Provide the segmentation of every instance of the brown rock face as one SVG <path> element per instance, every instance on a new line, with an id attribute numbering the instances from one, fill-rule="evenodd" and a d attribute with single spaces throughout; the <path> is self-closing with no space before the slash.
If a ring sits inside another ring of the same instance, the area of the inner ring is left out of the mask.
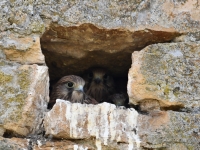
<path id="1" fill-rule="evenodd" d="M 6 59 L 8 60 L 17 62 L 23 64 L 45 64 L 44 56 L 42 53 L 40 46 L 40 40 L 39 36 L 35 35 L 24 37 L 19 37 L 13 34 L 8 37 L 5 36 L 0 42 L 0 47 L 3 47 L 3 51 L 2 52 L 0 52 L 4 54 Z"/>
<path id="2" fill-rule="evenodd" d="M 52 80 L 61 77 L 65 75 L 74 74 L 82 74 L 86 70 L 91 67 L 96 66 L 100 66 L 105 68 L 111 71 L 116 77 L 122 76 L 126 76 L 129 68 L 131 64 L 130 54 L 134 51 L 139 50 L 147 45 L 154 43 L 162 42 L 166 42 L 171 40 L 179 34 L 173 30 L 159 31 L 149 29 L 131 32 L 131 31 L 124 29 L 107 29 L 95 26 L 91 24 L 84 24 L 77 26 L 66 27 L 54 24 L 52 24 L 46 32 L 42 35 L 41 42 L 42 50 L 45 56 L 46 62 L 49 68 L 50 73 L 50 77 Z"/>
<path id="3" fill-rule="evenodd" d="M 200 67 L 199 69 L 200 43 L 198 42 L 196 43 L 182 43 L 160 44 L 152 45 L 147 47 L 141 51 L 133 53 L 132 58 L 132 66 L 129 71 L 128 92 L 130 98 L 130 102 L 134 104 L 141 103 L 146 100 L 158 100 L 161 107 L 174 107 L 199 108 L 200 104 L 199 98 L 200 93 L 199 82 L 200 82 L 199 73 Z"/>
<path id="4" fill-rule="evenodd" d="M 76 103 L 72 103 L 65 101 L 61 100 L 57 100 L 57 101 L 52 110 L 47 113 L 45 117 L 44 123 L 46 135 L 51 135 L 55 138 L 63 139 L 82 139 L 86 140 L 88 139 L 95 138 L 96 144 L 97 149 L 101 149 L 103 145 L 107 146 L 124 148 L 136 149 L 139 145 L 140 141 L 137 136 L 137 130 L 136 123 L 138 113 L 133 109 L 129 109 L 125 110 L 121 109 L 116 109 L 116 106 L 112 104 L 106 103 L 95 105 L 89 105 Z M 117 147 L 116 142 L 121 143 Z"/>

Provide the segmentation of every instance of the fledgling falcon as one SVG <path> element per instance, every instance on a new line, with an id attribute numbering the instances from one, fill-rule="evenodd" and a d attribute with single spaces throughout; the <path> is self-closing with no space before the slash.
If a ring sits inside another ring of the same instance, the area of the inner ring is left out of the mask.
<path id="1" fill-rule="evenodd" d="M 85 78 L 86 83 L 84 87 L 85 92 L 90 96 L 99 102 L 103 102 L 108 101 L 108 97 L 114 93 L 115 93 L 115 86 L 113 78 L 109 75 L 105 69 L 101 68 L 94 68 L 85 76 L 84 80 Z"/>
<path id="2" fill-rule="evenodd" d="M 83 88 L 85 84 L 85 82 L 81 77 L 73 75 L 69 75 L 61 78 L 55 85 L 52 90 L 51 96 L 50 97 L 49 108 L 53 108 L 51 107 L 56 103 L 56 99 L 61 99 L 69 101 L 72 103 L 92 104 L 98 104 L 97 101 L 90 97 L 84 93 Z"/>
<path id="3" fill-rule="evenodd" d="M 128 101 L 128 95 L 123 93 L 118 93 L 114 94 L 109 97 L 109 101 L 113 103 L 118 107 L 123 106 L 127 107 L 128 102 L 127 104 Z"/>

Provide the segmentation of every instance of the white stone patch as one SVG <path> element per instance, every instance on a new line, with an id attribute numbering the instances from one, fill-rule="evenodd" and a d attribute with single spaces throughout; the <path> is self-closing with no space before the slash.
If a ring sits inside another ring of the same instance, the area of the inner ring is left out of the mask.
<path id="1" fill-rule="evenodd" d="M 74 150 L 78 150 L 78 145 L 74 145 Z"/>
<path id="2" fill-rule="evenodd" d="M 109 105 L 104 105 L 104 102 L 103 104 L 99 104 L 101 108 L 101 110 L 102 110 L 100 115 L 101 115 L 100 123 L 102 126 L 101 130 L 100 135 L 103 139 L 104 141 L 103 140 L 104 145 L 107 145 L 107 142 L 109 133 L 108 118 L 108 114 L 110 109 Z"/>
<path id="3" fill-rule="evenodd" d="M 115 110 L 112 114 L 111 112 L 109 116 L 110 124 L 109 128 L 111 129 L 110 132 L 110 136 L 111 136 L 110 140 L 112 141 L 116 139 L 116 122 L 114 121 L 117 116 L 117 112 Z"/>
<path id="4" fill-rule="evenodd" d="M 96 136 L 96 138 L 99 138 L 99 135 L 96 133 L 99 133 L 98 127 L 96 126 L 98 126 L 96 121 L 96 117 L 95 119 L 94 116 L 98 116 L 100 111 L 100 108 L 98 107 L 93 107 L 93 111 L 91 113 L 89 110 L 89 106 L 87 112 L 88 110 L 88 117 L 87 118 L 88 122 L 87 126 L 88 132 L 91 136 Z"/>
<path id="5" fill-rule="evenodd" d="M 101 145 L 108 145 L 113 142 L 118 142 L 127 143 L 129 150 L 133 149 L 137 149 L 140 145 L 140 141 L 139 137 L 135 132 L 136 130 L 138 113 L 133 109 L 122 109 L 116 108 L 116 106 L 112 104 L 107 103 L 103 103 L 96 105 L 89 104 L 71 103 L 67 101 L 61 100 L 57 100 L 56 103 L 51 111 L 49 111 L 45 118 L 45 127 L 47 135 L 53 135 L 54 137 L 76 139 L 83 139 L 96 138 L 96 146 L 98 150 L 102 149 Z M 58 116 L 64 116 L 60 118 L 66 118 L 67 122 L 63 120 L 56 118 L 51 117 Z M 75 146 L 74 149 L 81 149 Z M 66 111 L 63 110 L 65 107 Z M 60 111 L 53 111 L 58 110 Z"/>
<path id="6" fill-rule="evenodd" d="M 37 140 L 37 144 L 39 148 L 42 146 L 42 142 L 39 140 Z"/>
<path id="7" fill-rule="evenodd" d="M 70 131 L 71 137 L 77 138 L 78 136 L 77 129 L 78 129 L 77 125 L 78 121 L 78 115 L 80 114 L 77 113 L 79 108 L 78 108 L 76 104 L 74 105 L 72 105 L 70 112 L 71 110 L 70 117 Z M 68 113 L 66 117 L 68 120 Z"/>
<path id="8" fill-rule="evenodd" d="M 170 51 L 169 54 L 170 54 L 174 57 L 182 57 L 183 55 L 181 51 L 180 50 L 176 50 L 174 51 Z"/>
<path id="9" fill-rule="evenodd" d="M 101 146 L 101 141 L 100 140 L 96 140 L 96 144 L 97 150 L 101 150 L 102 149 Z"/>

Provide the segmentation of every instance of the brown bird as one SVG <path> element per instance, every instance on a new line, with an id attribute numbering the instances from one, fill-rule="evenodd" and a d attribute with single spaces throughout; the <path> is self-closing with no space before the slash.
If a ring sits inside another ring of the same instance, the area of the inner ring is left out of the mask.
<path id="1" fill-rule="evenodd" d="M 117 93 L 115 94 L 114 94 L 109 97 L 109 101 L 115 104 L 117 107 L 122 106 L 126 106 L 127 108 L 128 95 L 123 93 Z"/>
<path id="2" fill-rule="evenodd" d="M 81 77 L 73 75 L 69 75 L 61 78 L 55 85 L 52 90 L 51 97 L 50 95 L 50 100 L 48 108 L 52 108 L 52 106 L 56 103 L 56 99 L 61 99 L 69 101 L 72 103 L 92 104 L 98 104 L 98 102 L 94 99 L 90 97 L 84 93 L 83 88 L 85 84 L 85 82 Z"/>
<path id="3" fill-rule="evenodd" d="M 90 96 L 99 102 L 103 102 L 108 101 L 108 97 L 114 93 L 115 91 L 115 86 L 113 78 L 107 72 L 107 71 L 102 68 L 93 68 L 85 77 L 86 85 L 85 83 L 84 89 L 89 96 Z"/>

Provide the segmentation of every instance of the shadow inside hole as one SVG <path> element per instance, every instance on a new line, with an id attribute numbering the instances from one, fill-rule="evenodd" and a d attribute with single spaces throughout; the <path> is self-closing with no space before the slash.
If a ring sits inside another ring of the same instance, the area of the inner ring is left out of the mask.
<path id="1" fill-rule="evenodd" d="M 115 93 L 113 94 L 123 94 L 124 97 L 126 97 L 125 102 L 125 104 L 123 106 L 126 108 L 128 108 L 133 107 L 128 104 L 129 102 L 129 100 L 127 92 L 127 87 L 128 77 L 126 76 L 115 76 L 111 74 L 113 73 L 109 74 L 113 77 L 115 84 Z M 58 79 L 50 80 L 50 99 L 51 97 L 51 96 L 53 88 L 57 82 L 58 82 L 60 78 L 56 78 Z M 84 73 L 87 73 L 87 69 L 86 72 L 76 75 L 82 77 L 84 76 Z M 48 107 L 48 109 L 51 109 L 52 108 L 51 104 L 52 105 L 51 103 Z M 104 101 L 110 103 L 115 104 L 114 102 L 110 101 Z M 70 75 L 72 74 L 68 74 L 66 75 Z M 118 107 L 117 103 L 116 106 Z M 87 92 L 85 91 L 84 91 L 85 93 Z"/>

